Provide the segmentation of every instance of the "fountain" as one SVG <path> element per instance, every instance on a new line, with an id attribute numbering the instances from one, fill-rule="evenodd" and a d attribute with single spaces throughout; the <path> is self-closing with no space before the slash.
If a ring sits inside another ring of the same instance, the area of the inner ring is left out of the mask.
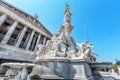
<path id="1" fill-rule="evenodd" d="M 37 56 L 34 61 L 34 64 L 38 64 L 37 65 L 36 67 L 35 65 L 30 75 L 29 76 L 30 78 L 34 78 L 32 79 L 35 80 L 37 75 L 37 78 L 44 79 L 71 79 L 94 80 L 94 77 L 92 69 L 96 68 L 95 69 L 97 72 L 97 65 L 104 66 L 104 67 L 108 67 L 111 63 L 107 62 L 104 62 L 104 64 L 100 62 L 96 62 L 96 59 L 94 55 L 94 52 L 91 50 L 92 44 L 86 41 L 82 43 L 79 45 L 80 49 L 78 52 L 78 49 L 76 47 L 76 43 L 75 43 L 73 38 L 70 35 L 71 32 L 73 28 L 71 24 L 71 15 L 72 15 L 69 10 L 69 5 L 66 4 L 66 8 L 64 12 L 64 22 L 62 26 L 60 28 L 58 32 L 59 33 L 53 34 L 52 40 L 49 40 L 46 45 L 39 45 L 39 48 L 37 52 Z"/>
<path id="2" fill-rule="evenodd" d="M 7 66 L 11 68 L 9 69 L 8 69 L 5 75 L 5 76 L 9 77 L 4 79 L 6 80 L 26 80 L 27 78 L 28 72 L 28 68 L 35 66 L 33 65 L 35 64 L 24 63 L 3 63 L 2 66 Z"/>
<path id="3" fill-rule="evenodd" d="M 64 12 L 64 20 L 63 24 L 60 28 L 58 32 L 59 33 L 53 34 L 53 35 L 52 39 L 48 41 L 46 45 L 39 45 L 39 48 L 37 52 L 36 51 L 37 56 L 33 62 L 35 64 L 23 63 L 5 63 L 1 65 L 6 66 L 8 66 L 12 69 L 10 69 L 6 72 L 6 76 L 8 76 L 9 77 L 5 80 L 32 80 L 49 79 L 53 79 L 51 80 L 58 79 L 66 79 L 71 80 L 69 79 L 86 80 L 95 80 L 95 78 L 96 74 L 99 74 L 98 69 L 107 67 L 112 64 L 109 62 L 97 62 L 95 57 L 95 53 L 91 50 L 92 44 L 86 41 L 82 43 L 79 45 L 80 49 L 79 51 L 76 47 L 76 44 L 74 40 L 70 35 L 73 28 L 71 24 L 71 15 L 72 15 L 69 10 L 70 9 L 68 4 L 66 4 L 66 8 Z M 32 71 L 29 75 L 28 72 L 28 67 L 33 67 Z M 100 80 L 98 79 L 96 79 L 96 80 Z"/>

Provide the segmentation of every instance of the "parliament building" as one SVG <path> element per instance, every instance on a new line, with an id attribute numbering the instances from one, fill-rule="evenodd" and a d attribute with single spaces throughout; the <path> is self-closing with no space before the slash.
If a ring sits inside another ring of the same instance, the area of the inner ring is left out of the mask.
<path id="1" fill-rule="evenodd" d="M 36 56 L 35 52 L 36 52 L 38 45 L 41 44 L 45 45 L 47 41 L 51 39 L 52 35 L 38 20 L 35 16 L 32 16 L 25 12 L 8 3 L 4 1 L 0 1 L 0 64 L 6 62 L 32 62 Z"/>

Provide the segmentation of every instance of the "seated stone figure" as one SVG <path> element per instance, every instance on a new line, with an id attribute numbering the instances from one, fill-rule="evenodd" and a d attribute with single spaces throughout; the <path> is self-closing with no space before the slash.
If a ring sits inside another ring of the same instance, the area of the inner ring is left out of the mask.
<path id="1" fill-rule="evenodd" d="M 5 75 L 5 76 L 12 77 L 16 75 L 17 73 L 17 71 L 13 69 L 8 69 Z"/>
<path id="2" fill-rule="evenodd" d="M 36 59 L 38 59 L 42 56 L 44 55 L 45 49 L 45 45 L 43 45 L 39 44 L 38 47 L 38 49 L 36 53 L 37 55 Z"/>
<path id="3" fill-rule="evenodd" d="M 64 44 L 59 44 L 58 46 L 58 50 L 56 50 L 56 56 L 59 57 L 66 57 L 67 55 L 66 54 L 67 46 Z"/>
<path id="4" fill-rule="evenodd" d="M 27 76 L 26 69 L 21 70 L 20 68 L 20 70 L 16 69 L 12 68 L 14 69 L 10 69 L 6 72 L 5 76 L 9 77 L 6 79 L 8 80 L 26 80 Z"/>
<path id="5" fill-rule="evenodd" d="M 45 45 L 41 45 L 41 43 L 38 47 L 38 50 L 36 54 L 37 54 L 36 60 L 37 59 L 39 59 L 49 57 L 55 57 L 56 53 L 56 52 L 58 49 L 58 42 L 50 40 L 46 42 L 48 43 Z"/>
<path id="6" fill-rule="evenodd" d="M 66 53 L 68 58 L 73 58 L 78 57 L 76 55 L 76 51 L 74 49 L 68 48 L 67 52 Z"/>
<path id="7" fill-rule="evenodd" d="M 55 51 L 57 47 L 58 43 L 57 45 L 57 42 L 54 42 L 50 40 L 47 42 L 45 53 L 45 55 L 48 55 L 50 57 L 55 57 Z"/>

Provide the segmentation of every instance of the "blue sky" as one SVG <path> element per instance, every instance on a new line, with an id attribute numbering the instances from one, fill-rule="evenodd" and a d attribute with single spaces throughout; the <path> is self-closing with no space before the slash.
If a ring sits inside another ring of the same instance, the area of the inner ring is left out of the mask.
<path id="1" fill-rule="evenodd" d="M 72 35 L 77 43 L 78 43 L 82 42 L 86 40 L 85 33 L 83 25 L 84 25 L 84 21 L 86 21 L 86 25 L 89 37 L 89 41 L 95 46 L 93 50 L 95 50 L 93 51 L 99 55 L 98 57 L 97 55 L 97 60 L 104 61 L 108 61 L 115 62 L 115 59 L 119 59 L 120 61 L 120 0 L 4 0 L 15 6 L 28 13 L 32 15 L 34 15 L 35 12 L 37 12 L 39 16 L 39 20 L 50 32 L 54 33 L 58 31 L 63 22 L 63 15 L 65 7 L 65 2 L 69 4 L 70 5 L 70 9 L 73 14 L 72 17 L 72 22 L 71 22 L 74 28 L 71 35 Z"/>

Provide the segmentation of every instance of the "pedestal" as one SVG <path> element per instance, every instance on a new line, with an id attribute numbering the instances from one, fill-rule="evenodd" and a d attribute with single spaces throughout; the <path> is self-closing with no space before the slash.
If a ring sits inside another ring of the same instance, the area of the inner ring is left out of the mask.
<path id="1" fill-rule="evenodd" d="M 93 79 L 92 73 L 90 67 L 89 68 L 89 63 L 85 60 L 77 59 L 73 59 L 63 58 L 65 57 L 61 58 L 57 57 L 55 58 L 51 58 L 36 60 L 35 63 L 37 64 L 33 69 L 32 73 L 30 75 L 34 76 L 37 75 L 40 77 L 38 78 L 47 79 L 67 79 L 71 80 L 69 79 L 86 80 Z"/>
<path id="2" fill-rule="evenodd" d="M 89 62 L 83 59 L 71 59 L 70 62 L 70 70 L 69 68 L 70 72 L 70 79 L 74 79 L 77 80 L 75 79 L 80 80 L 92 80 L 93 78 L 92 72 L 90 66 L 89 67 Z"/>

